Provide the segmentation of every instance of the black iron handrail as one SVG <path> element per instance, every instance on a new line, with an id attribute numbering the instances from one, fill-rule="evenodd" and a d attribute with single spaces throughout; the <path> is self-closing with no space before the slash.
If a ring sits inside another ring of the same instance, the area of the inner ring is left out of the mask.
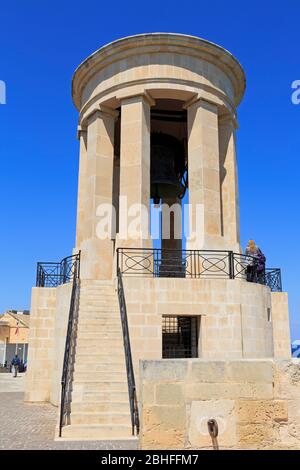
<path id="1" fill-rule="evenodd" d="M 79 268 L 80 264 L 80 254 L 78 254 L 72 270 L 72 287 L 68 322 L 64 356 L 61 383 L 61 398 L 60 409 L 59 432 L 59 438 L 62 434 L 62 427 L 67 424 L 67 420 L 70 413 L 71 394 L 72 376 L 72 365 L 75 359 L 75 348 L 77 329 L 78 308 L 79 302 L 79 276 L 80 272 Z"/>
<path id="2" fill-rule="evenodd" d="M 64 258 L 61 262 L 37 262 L 36 287 L 56 287 L 62 284 L 64 284 L 73 280 L 75 265 L 79 271 L 79 265 L 78 263 L 80 254 L 76 254 Z"/>
<path id="3" fill-rule="evenodd" d="M 140 427 L 139 420 L 139 416 L 137 400 L 135 380 L 132 358 L 130 340 L 128 324 L 126 304 L 123 284 L 121 272 L 119 268 L 117 272 L 118 282 L 118 294 L 122 327 L 126 366 L 129 398 L 131 418 L 132 430 L 132 435 L 135 435 L 135 429 L 138 436 Z"/>
<path id="4" fill-rule="evenodd" d="M 259 269 L 257 258 L 232 251 L 222 250 L 177 250 L 153 248 L 117 248 L 117 267 L 123 276 L 132 276 L 141 275 L 145 277 L 172 277 L 216 279 L 220 278 L 237 279 L 235 278 L 245 279 L 249 281 L 266 285 L 273 291 L 282 291 L 281 272 L 279 268 L 267 268 Z"/>

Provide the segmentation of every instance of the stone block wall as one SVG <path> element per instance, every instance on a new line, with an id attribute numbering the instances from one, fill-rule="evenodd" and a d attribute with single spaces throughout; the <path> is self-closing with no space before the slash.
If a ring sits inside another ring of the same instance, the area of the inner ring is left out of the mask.
<path id="1" fill-rule="evenodd" d="M 284 292 L 274 292 L 271 294 L 272 308 L 271 313 L 272 317 L 273 327 L 274 349 L 274 358 L 285 358 L 291 355 L 291 351 L 290 328 L 289 321 L 288 298 L 288 294 Z"/>
<path id="2" fill-rule="evenodd" d="M 300 398 L 300 360 L 282 361 L 265 360 L 209 361 L 198 359 L 180 360 L 140 361 L 140 385 L 141 445 L 142 449 L 212 449 L 212 441 L 209 435 L 207 425 L 208 419 L 213 418 L 217 420 L 219 429 L 218 444 L 220 449 L 300 449 L 300 427 L 299 420 Z"/>
<path id="3" fill-rule="evenodd" d="M 138 360 L 143 359 L 162 359 L 162 315 L 181 315 L 199 316 L 200 320 L 199 347 L 199 357 L 213 360 L 251 358 L 260 358 L 273 357 L 274 352 L 273 343 L 273 328 L 275 323 L 285 341 L 289 342 L 289 330 L 283 325 L 278 323 L 279 313 L 271 314 L 273 305 L 270 290 L 262 285 L 250 283 L 243 280 L 159 278 L 129 277 L 124 276 L 123 278 L 132 346 L 136 375 L 138 375 Z M 286 358 L 290 357 L 290 352 L 285 349 L 284 353 Z M 283 304 L 276 303 L 275 307 L 280 310 Z"/>
<path id="4" fill-rule="evenodd" d="M 54 334 L 56 310 L 56 288 L 40 288 L 36 287 L 32 289 L 30 321 L 28 361 L 28 366 L 26 376 L 24 400 L 31 402 L 41 402 L 50 400 L 51 384 L 54 355 Z"/>
<path id="5" fill-rule="evenodd" d="M 29 336 L 28 369 L 26 374 L 25 391 L 24 400 L 31 402 L 39 402 L 50 401 L 57 406 L 59 401 L 61 373 L 65 346 L 67 323 L 69 313 L 71 289 L 71 284 L 66 284 L 55 288 L 38 288 L 36 287 L 32 289 L 31 309 L 31 316 Z"/>

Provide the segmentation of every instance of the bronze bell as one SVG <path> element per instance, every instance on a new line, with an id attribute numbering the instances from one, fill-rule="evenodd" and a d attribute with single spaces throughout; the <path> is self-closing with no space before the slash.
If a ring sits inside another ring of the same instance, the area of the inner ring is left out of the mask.
<path id="1" fill-rule="evenodd" d="M 162 133 L 152 133 L 151 136 L 151 198 L 153 198 L 155 205 L 159 203 L 160 199 L 178 197 L 185 190 L 180 180 L 184 170 L 185 162 L 183 147 L 180 141 L 174 137 L 170 135 Z"/>

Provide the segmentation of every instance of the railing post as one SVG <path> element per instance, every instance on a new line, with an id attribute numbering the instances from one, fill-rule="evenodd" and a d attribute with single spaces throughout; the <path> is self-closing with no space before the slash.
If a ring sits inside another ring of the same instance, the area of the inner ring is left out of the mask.
<path id="1" fill-rule="evenodd" d="M 279 288 L 279 292 L 282 292 L 282 280 L 281 273 L 281 269 L 278 269 L 278 279 L 279 283 L 278 281 Z"/>
<path id="2" fill-rule="evenodd" d="M 37 287 L 41 287 L 40 274 L 41 269 L 40 268 L 40 263 L 37 263 L 37 267 L 36 280 L 36 285 Z"/>
<path id="3" fill-rule="evenodd" d="M 230 279 L 234 279 L 235 278 L 234 265 L 234 255 L 233 251 L 229 251 L 228 253 L 229 267 L 229 277 Z"/>
<path id="4" fill-rule="evenodd" d="M 117 256 L 117 274 L 120 268 L 119 258 L 120 248 L 117 248 L 116 252 Z"/>
<path id="5" fill-rule="evenodd" d="M 80 263 L 81 251 L 80 249 L 77 255 L 76 262 L 76 269 L 77 279 L 81 278 L 80 277 Z"/>
<path id="6" fill-rule="evenodd" d="M 153 249 L 152 256 L 152 271 L 153 277 L 156 277 L 156 251 L 157 250 Z"/>
<path id="7" fill-rule="evenodd" d="M 61 273 L 62 281 L 63 284 L 66 283 L 66 275 L 67 261 L 65 258 L 62 262 L 61 268 L 62 274 Z"/>

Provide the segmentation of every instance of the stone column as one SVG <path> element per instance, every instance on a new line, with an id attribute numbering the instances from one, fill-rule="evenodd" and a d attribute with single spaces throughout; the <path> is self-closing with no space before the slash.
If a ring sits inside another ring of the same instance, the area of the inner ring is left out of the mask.
<path id="1" fill-rule="evenodd" d="M 114 125 L 115 111 L 97 111 L 90 116 L 87 123 L 87 145 L 86 168 L 86 195 L 84 205 L 84 219 L 83 240 L 81 244 L 81 279 L 111 279 L 112 275 L 113 261 L 113 246 L 111 228 L 111 224 L 107 223 L 107 234 L 102 240 L 99 236 L 99 223 L 104 220 L 101 208 L 105 204 L 112 208 L 113 178 L 114 142 Z"/>
<path id="2" fill-rule="evenodd" d="M 84 219 L 85 213 L 84 208 L 85 202 L 85 198 L 87 193 L 86 174 L 87 152 L 87 131 L 80 127 L 78 130 L 78 136 L 80 143 L 79 167 L 78 176 L 78 185 L 77 208 L 77 213 L 76 236 L 76 245 L 75 252 L 79 252 L 81 244 L 84 238 L 84 227 L 85 223 Z"/>
<path id="3" fill-rule="evenodd" d="M 222 215 L 222 226 L 223 234 L 227 248 L 236 252 L 240 252 L 240 231 L 239 212 L 238 189 L 237 164 L 236 159 L 236 152 L 235 123 L 232 116 L 227 115 L 219 119 L 219 140 L 220 162 L 221 193 Z"/>
<path id="4" fill-rule="evenodd" d="M 143 95 L 136 96 L 122 99 L 121 104 L 121 137 L 120 160 L 120 177 L 119 232 L 117 242 L 117 246 L 142 247 L 147 247 L 151 246 L 150 241 L 149 212 L 150 188 L 150 104 L 148 98 Z M 144 206 L 144 212 L 140 209 Z M 145 228 L 144 232 L 141 227 Z"/>
<path id="5" fill-rule="evenodd" d="M 189 240 L 187 244 L 187 248 L 192 249 L 217 249 L 222 248 L 221 231 L 220 185 L 218 125 L 218 110 L 217 106 L 201 99 L 189 105 L 186 106 L 188 111 L 188 158 L 190 221 L 190 230 L 197 232 L 194 240 Z M 198 227 L 196 227 L 196 218 L 197 216 Z M 201 213 L 201 204 L 203 211 Z"/>

